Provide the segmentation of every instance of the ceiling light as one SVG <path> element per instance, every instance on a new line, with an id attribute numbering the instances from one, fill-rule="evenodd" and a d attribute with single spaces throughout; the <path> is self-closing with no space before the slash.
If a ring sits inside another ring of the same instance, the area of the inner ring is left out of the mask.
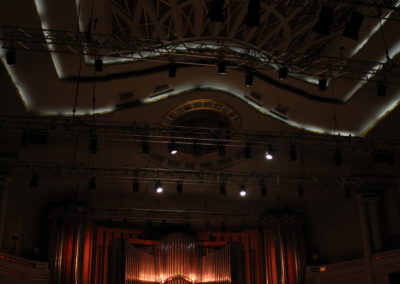
<path id="1" fill-rule="evenodd" d="M 322 35 L 328 35 L 330 32 L 330 27 L 333 21 L 332 22 L 332 17 L 333 9 L 328 7 L 321 7 L 321 8 L 318 21 L 312 29 L 312 31 Z"/>
<path id="2" fill-rule="evenodd" d="M 292 144 L 291 146 L 290 144 L 289 151 L 289 160 L 292 161 L 296 161 L 297 159 L 297 154 L 296 145 Z"/>
<path id="3" fill-rule="evenodd" d="M 182 181 L 178 181 L 177 184 L 177 193 L 181 194 L 183 191 L 183 182 Z"/>
<path id="4" fill-rule="evenodd" d="M 132 191 L 135 192 L 139 192 L 140 188 L 139 180 L 136 178 L 133 180 L 132 189 Z"/>
<path id="5" fill-rule="evenodd" d="M 15 50 L 8 50 L 6 53 L 6 61 L 8 65 L 12 65 L 16 64 L 16 54 Z"/>
<path id="6" fill-rule="evenodd" d="M 221 195 L 225 195 L 226 197 L 227 193 L 226 191 L 226 187 L 225 183 L 220 183 L 220 184 L 219 188 L 220 192 Z"/>
<path id="7" fill-rule="evenodd" d="M 386 86 L 383 82 L 379 82 L 377 86 L 377 96 L 385 96 L 386 94 Z"/>
<path id="8" fill-rule="evenodd" d="M 262 196 L 267 196 L 267 185 L 264 183 L 263 183 L 260 188 L 261 197 Z"/>
<path id="9" fill-rule="evenodd" d="M 267 148 L 267 150 L 265 154 L 265 158 L 268 160 L 272 160 L 274 157 L 274 150 L 271 144 L 269 144 Z"/>
<path id="10" fill-rule="evenodd" d="M 280 80 L 284 80 L 287 79 L 288 69 L 285 67 L 281 67 L 281 69 L 280 67 L 278 71 L 279 73 L 279 78 Z"/>
<path id="11" fill-rule="evenodd" d="M 260 0 L 249 0 L 248 5 L 248 9 L 246 17 L 246 24 L 247 26 L 256 27 L 260 26 Z"/>
<path id="12" fill-rule="evenodd" d="M 103 71 L 103 60 L 101 59 L 95 59 L 95 71 L 97 72 L 99 72 Z"/>
<path id="13" fill-rule="evenodd" d="M 345 28 L 342 34 L 342 36 L 347 37 L 351 39 L 358 40 L 359 38 L 359 31 L 362 23 L 364 19 L 364 15 L 360 13 L 354 12 L 353 11 L 349 22 L 347 23 Z"/>
<path id="14" fill-rule="evenodd" d="M 162 191 L 164 190 L 160 181 L 157 181 L 155 184 L 155 188 L 156 192 L 160 194 L 160 193 L 164 192 Z"/>
<path id="15" fill-rule="evenodd" d="M 212 2 L 211 11 L 210 9 L 209 17 L 211 21 L 222 22 L 224 21 L 224 4 L 225 0 L 213 0 Z"/>
<path id="16" fill-rule="evenodd" d="M 252 72 L 248 72 L 250 71 L 246 72 L 245 77 L 245 86 L 248 87 L 252 86 L 253 84 L 253 76 Z"/>
<path id="17" fill-rule="evenodd" d="M 245 197 L 247 194 L 246 188 L 242 183 L 239 188 L 239 194 L 241 197 Z"/>
<path id="18" fill-rule="evenodd" d="M 175 63 L 171 62 L 169 66 L 169 73 L 168 73 L 170 78 L 175 78 L 176 76 L 176 67 Z"/>
<path id="19" fill-rule="evenodd" d="M 327 90 L 327 80 L 325 79 L 320 79 L 318 85 L 318 87 L 320 91 L 324 91 Z"/>
<path id="20" fill-rule="evenodd" d="M 178 153 L 178 150 L 175 142 L 173 141 L 168 144 L 168 149 L 171 155 L 174 155 Z"/>
<path id="21" fill-rule="evenodd" d="M 93 177 L 89 180 L 88 184 L 88 188 L 91 190 L 95 190 L 97 187 L 95 177 Z"/>
<path id="22" fill-rule="evenodd" d="M 218 64 L 218 73 L 222 75 L 225 75 L 226 73 L 226 63 L 224 61 L 220 61 Z"/>

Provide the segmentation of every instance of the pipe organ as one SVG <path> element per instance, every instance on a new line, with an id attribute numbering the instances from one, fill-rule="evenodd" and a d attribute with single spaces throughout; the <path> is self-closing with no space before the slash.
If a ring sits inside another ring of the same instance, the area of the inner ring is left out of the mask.
<path id="1" fill-rule="evenodd" d="M 152 239 L 143 239 L 143 232 L 139 230 L 105 227 L 84 220 L 65 220 L 54 223 L 54 229 L 50 239 L 51 265 L 54 277 L 54 283 L 95 284 L 121 283 L 130 284 L 239 284 L 300 284 L 304 276 L 304 253 L 301 226 L 294 224 L 275 224 L 256 229 L 233 232 L 198 232 L 187 235 L 183 233 L 173 233 Z"/>

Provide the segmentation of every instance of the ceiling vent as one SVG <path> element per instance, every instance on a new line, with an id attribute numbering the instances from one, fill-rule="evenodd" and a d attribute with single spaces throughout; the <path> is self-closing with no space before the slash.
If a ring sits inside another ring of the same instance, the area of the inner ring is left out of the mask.
<path id="1" fill-rule="evenodd" d="M 167 84 L 163 84 L 163 85 L 156 86 L 154 90 L 154 93 L 149 97 L 152 97 L 160 95 L 174 90 L 173 88 L 172 88 L 168 85 Z"/>
<path id="2" fill-rule="evenodd" d="M 133 93 L 131 92 L 123 92 L 125 93 L 121 93 L 119 94 L 120 100 L 120 102 L 124 102 L 132 99 L 133 97 Z"/>
<path id="3" fill-rule="evenodd" d="M 288 119 L 288 115 L 289 109 L 287 106 L 280 104 L 279 104 L 274 108 L 276 109 L 271 109 L 270 112 L 279 117 L 283 119 Z"/>
<path id="4" fill-rule="evenodd" d="M 260 106 L 263 106 L 262 101 L 261 103 L 262 95 L 260 94 L 255 92 L 251 92 L 251 93 L 245 95 L 245 98 L 251 101 Z"/>

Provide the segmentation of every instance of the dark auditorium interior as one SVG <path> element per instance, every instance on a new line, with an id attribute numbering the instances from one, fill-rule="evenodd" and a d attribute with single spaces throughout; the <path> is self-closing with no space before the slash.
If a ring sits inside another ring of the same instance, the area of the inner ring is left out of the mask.
<path id="1" fill-rule="evenodd" d="M 1 0 L 0 8 L 0 284 L 42 284 L 46 283 L 87 284 L 395 284 L 400 284 L 400 16 L 400 0 L 89 0 Z"/>

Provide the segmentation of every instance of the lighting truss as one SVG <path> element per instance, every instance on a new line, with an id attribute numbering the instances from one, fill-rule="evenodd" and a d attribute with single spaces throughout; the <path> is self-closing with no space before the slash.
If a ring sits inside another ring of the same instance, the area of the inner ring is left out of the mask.
<path id="1" fill-rule="evenodd" d="M 286 224 L 301 223 L 304 221 L 300 215 L 280 213 L 282 214 L 269 214 L 253 212 L 249 211 L 245 212 L 232 212 L 210 211 L 182 210 L 146 209 L 118 208 L 103 208 L 80 205 L 81 204 L 65 205 L 57 210 L 60 216 L 73 217 L 81 219 L 100 220 L 110 220 L 124 222 L 158 222 L 179 223 L 204 224 L 208 223 L 210 227 L 223 223 L 227 225 L 235 225 L 239 226 L 246 222 L 247 225 Z"/>
<path id="2" fill-rule="evenodd" d="M 157 39 L 133 37 L 124 35 L 114 35 L 44 29 L 4 26 L 2 38 L 3 48 L 17 50 L 37 51 L 72 54 L 82 54 L 98 58 L 122 58 L 137 61 L 148 60 L 162 62 L 170 62 L 172 57 L 176 63 L 181 64 L 215 66 L 223 58 L 229 68 L 264 70 L 276 69 L 280 66 L 286 66 L 291 73 L 301 74 L 318 78 L 322 76 L 326 78 L 341 78 L 359 80 L 377 80 L 395 84 L 400 84 L 400 73 L 391 62 L 378 62 L 326 56 L 313 56 L 309 54 L 303 54 L 284 52 L 276 50 L 265 50 L 231 42 L 209 39 L 204 39 L 197 41 L 161 40 Z"/>
<path id="3" fill-rule="evenodd" d="M 90 138 L 95 132 L 97 140 L 131 141 L 168 144 L 172 140 L 180 144 L 191 144 L 214 146 L 223 145 L 227 147 L 233 147 L 242 148 L 250 143 L 253 149 L 265 149 L 270 144 L 277 146 L 287 147 L 293 144 L 300 145 L 304 148 L 314 148 L 335 149 L 339 147 L 343 150 L 355 152 L 372 152 L 376 150 L 386 150 L 395 155 L 400 152 L 400 140 L 379 139 L 345 136 L 319 135 L 306 132 L 258 131 L 214 128 L 207 128 L 180 126 L 168 126 L 136 122 L 96 121 L 95 126 L 91 119 L 80 118 L 76 119 L 65 117 L 32 117 L 10 116 L 0 116 L 0 129 L 3 135 L 17 135 L 33 133 L 41 133 L 48 136 L 61 137 L 68 139 L 83 138 Z"/>
<path id="4" fill-rule="evenodd" d="M 79 179 L 94 176 L 98 179 L 107 179 L 125 181 L 139 180 L 141 182 L 146 182 L 153 183 L 157 181 L 176 184 L 177 181 L 181 181 L 185 184 L 200 185 L 218 185 L 222 182 L 228 185 L 236 186 L 242 183 L 246 179 L 246 186 L 251 187 L 257 187 L 257 192 L 261 182 L 270 187 L 278 186 L 281 188 L 295 188 L 299 184 L 308 189 L 342 189 L 346 186 L 357 190 L 361 190 L 369 184 L 373 184 L 390 181 L 395 181 L 400 175 L 328 175 L 300 173 L 300 174 L 285 173 L 243 172 L 228 172 L 208 170 L 196 170 L 153 168 L 119 167 L 114 167 L 88 166 L 80 164 L 42 163 L 18 163 L 13 166 L 13 175 L 18 176 L 31 176 L 33 167 L 38 176 L 46 178 L 58 178 Z"/>

